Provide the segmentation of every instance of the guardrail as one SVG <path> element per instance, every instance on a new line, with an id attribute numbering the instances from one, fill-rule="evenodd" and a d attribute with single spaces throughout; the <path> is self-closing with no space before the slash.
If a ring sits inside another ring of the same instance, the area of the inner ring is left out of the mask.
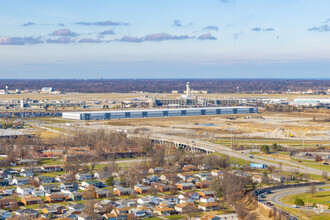
<path id="1" fill-rule="evenodd" d="M 254 191 L 254 195 L 258 196 L 259 195 L 268 191 L 283 189 L 291 188 L 302 187 L 309 186 L 313 184 L 316 185 L 324 185 L 327 183 L 323 182 L 310 182 L 308 183 L 293 184 L 289 184 L 278 186 L 268 187 L 266 188 L 258 189 Z"/>
<path id="2" fill-rule="evenodd" d="M 258 197 L 259 195 L 268 191 L 272 191 L 275 190 L 292 188 L 301 187 L 311 186 L 312 184 L 317 185 L 324 185 L 327 183 L 323 182 L 311 182 L 307 183 L 293 184 L 289 184 L 278 186 L 276 186 L 259 189 L 253 191 L 253 195 L 257 196 Z M 273 216 L 274 216 L 274 219 L 276 219 L 274 215 L 276 214 L 274 213 L 282 213 L 282 217 L 278 219 L 298 219 L 298 218 L 290 214 L 286 216 L 283 216 L 283 213 L 287 213 L 286 211 L 281 208 L 277 207 L 269 207 L 262 203 L 257 199 L 258 206 L 264 208 L 264 210 L 269 210 L 266 217 Z M 264 214 L 266 213 L 262 213 L 260 214 Z"/>

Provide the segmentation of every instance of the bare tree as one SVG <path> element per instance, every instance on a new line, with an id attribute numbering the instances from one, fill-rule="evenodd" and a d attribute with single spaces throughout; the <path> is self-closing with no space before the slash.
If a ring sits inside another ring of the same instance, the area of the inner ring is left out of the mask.
<path id="1" fill-rule="evenodd" d="M 322 161 L 322 157 L 320 155 L 316 155 L 315 158 L 315 162 L 321 162 Z"/>
<path id="2" fill-rule="evenodd" d="M 238 202 L 235 206 L 235 210 L 237 214 L 240 218 L 245 219 L 243 218 L 247 215 L 247 211 L 243 204 L 239 203 Z"/>
<path id="3" fill-rule="evenodd" d="M 322 175 L 323 179 L 327 181 L 328 179 L 328 172 L 324 171 L 323 170 Z"/>
<path id="4" fill-rule="evenodd" d="M 313 196 L 314 195 L 316 191 L 316 187 L 314 183 L 311 183 L 309 189 L 309 193 L 313 194 L 311 195 Z"/>
<path id="5" fill-rule="evenodd" d="M 82 210 L 84 214 L 85 214 L 93 219 L 95 219 L 95 215 L 96 215 L 95 211 L 95 207 L 96 201 L 95 200 L 91 200 L 86 202 L 84 207 L 83 210 Z"/>
<path id="6" fill-rule="evenodd" d="M 95 198 L 96 197 L 96 193 L 95 188 L 94 186 L 90 186 L 82 192 L 82 195 L 85 200 L 90 200 Z"/>

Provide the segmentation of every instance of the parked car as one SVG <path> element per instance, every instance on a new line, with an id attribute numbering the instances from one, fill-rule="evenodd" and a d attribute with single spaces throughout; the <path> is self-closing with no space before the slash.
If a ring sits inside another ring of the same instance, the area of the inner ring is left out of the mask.
<path id="1" fill-rule="evenodd" d="M 271 202 L 267 202 L 266 205 L 268 206 L 272 206 L 272 203 Z"/>

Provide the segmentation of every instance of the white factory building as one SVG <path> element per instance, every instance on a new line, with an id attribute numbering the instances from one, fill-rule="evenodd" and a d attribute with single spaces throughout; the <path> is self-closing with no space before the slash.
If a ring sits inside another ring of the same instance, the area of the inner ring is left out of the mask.
<path id="1" fill-rule="evenodd" d="M 240 106 L 236 107 L 215 107 L 195 108 L 161 109 L 149 109 L 139 110 L 107 111 L 102 111 L 80 112 L 62 112 L 62 118 L 70 119 L 83 120 L 104 120 L 115 119 L 136 118 L 159 117 L 174 117 L 187 116 L 210 115 L 237 114 L 245 114 L 258 113 L 258 108 L 252 107 L 245 107 Z"/>

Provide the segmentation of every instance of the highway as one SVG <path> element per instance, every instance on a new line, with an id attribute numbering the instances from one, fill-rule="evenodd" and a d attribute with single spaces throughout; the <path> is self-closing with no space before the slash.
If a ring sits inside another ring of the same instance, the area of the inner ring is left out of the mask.
<path id="1" fill-rule="evenodd" d="M 167 141 L 168 142 L 174 142 L 198 148 L 205 149 L 212 152 L 216 152 L 227 155 L 233 157 L 239 158 L 254 163 L 258 163 L 265 164 L 268 166 L 273 166 L 279 168 L 282 162 L 282 171 L 293 172 L 298 171 L 301 173 L 313 174 L 321 176 L 324 171 L 317 169 L 300 165 L 296 163 L 285 160 L 278 159 L 266 158 L 259 156 L 255 156 L 252 158 L 247 154 L 234 151 L 230 148 L 225 146 L 195 139 L 170 135 L 163 134 L 159 132 L 160 133 L 151 133 L 150 136 L 151 139 Z M 99 126 L 95 127 L 89 126 L 88 129 L 97 129 L 104 128 L 103 126 Z M 140 136 L 133 134 L 129 134 L 129 136 Z M 330 176 L 330 172 L 328 172 L 328 176 Z M 53 126 L 56 127 L 58 126 Z M 125 161 L 128 162 L 130 161 Z"/>
<path id="2" fill-rule="evenodd" d="M 272 193 L 267 196 L 265 200 L 281 207 L 295 208 L 290 205 L 282 202 L 281 203 L 280 199 L 286 196 L 296 194 L 302 193 L 306 193 L 309 191 L 309 187 L 295 187 L 293 188 L 277 190 L 272 191 Z M 320 210 L 321 209 L 316 209 L 303 206 L 296 206 L 298 207 L 294 209 L 319 212 Z M 316 186 L 318 188 L 329 187 L 330 185 L 329 183 L 328 185 Z M 321 211 L 324 212 L 330 213 L 330 211 L 329 209 L 325 209 Z M 329 191 L 330 191 L 330 188 L 327 188 L 320 192 Z M 305 202 L 307 199 L 307 197 L 306 196 L 306 200 L 304 199 Z"/>
<path id="3" fill-rule="evenodd" d="M 301 173 L 313 174 L 322 176 L 323 171 L 313 168 L 300 166 L 297 164 L 289 161 L 277 159 L 272 162 L 270 158 L 265 158 L 258 156 L 251 159 L 249 155 L 240 153 L 241 152 L 234 151 L 228 147 L 221 145 L 208 142 L 195 139 L 189 139 L 182 137 L 172 136 L 160 134 L 151 134 L 150 137 L 152 139 L 161 140 L 170 142 L 174 142 L 183 144 L 198 148 L 206 149 L 213 152 L 216 152 L 230 156 L 246 160 L 254 163 L 258 163 L 265 164 L 268 166 L 273 166 L 279 168 L 280 166 L 279 162 L 282 162 L 282 170 L 284 171 L 293 172 L 298 171 Z M 328 176 L 330 176 L 330 172 L 328 172 Z"/>

